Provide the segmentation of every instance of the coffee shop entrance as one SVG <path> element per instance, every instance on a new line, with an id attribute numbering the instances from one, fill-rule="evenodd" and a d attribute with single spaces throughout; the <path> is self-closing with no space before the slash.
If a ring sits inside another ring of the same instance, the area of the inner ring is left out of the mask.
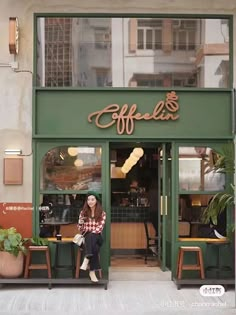
<path id="1" fill-rule="evenodd" d="M 143 266 L 148 265 L 160 266 L 165 270 L 167 261 L 166 256 L 171 257 L 171 235 L 168 235 L 169 239 L 168 254 L 166 248 L 166 223 L 171 224 L 171 212 L 166 210 L 170 202 L 171 164 L 170 153 L 171 143 L 165 144 L 157 143 L 144 142 L 140 143 L 112 143 L 110 146 L 110 159 L 111 177 L 110 181 L 111 193 L 111 266 Z M 154 239 L 148 241 L 148 237 Z"/>
<path id="2" fill-rule="evenodd" d="M 218 192 L 227 189 L 225 174 L 214 172 L 214 166 L 218 159 L 216 151 L 226 145 L 222 143 L 190 142 L 181 143 L 177 141 L 160 143 L 154 142 L 110 143 L 110 169 L 111 207 L 111 224 L 110 228 L 111 242 L 110 254 L 111 258 L 111 266 L 146 266 L 152 265 L 159 266 L 163 270 L 169 269 L 173 271 L 176 264 L 176 247 L 183 242 L 203 244 L 206 236 L 206 230 L 210 227 L 203 219 L 203 214 L 211 198 Z M 220 235 L 226 236 L 226 222 L 230 222 L 231 214 L 225 211 L 221 218 L 219 230 Z M 149 237 L 153 238 L 150 242 Z"/>

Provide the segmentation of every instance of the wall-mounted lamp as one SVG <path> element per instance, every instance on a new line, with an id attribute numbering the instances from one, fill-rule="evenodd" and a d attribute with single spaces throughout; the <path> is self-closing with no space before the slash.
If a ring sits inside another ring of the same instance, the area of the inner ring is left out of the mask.
<path id="1" fill-rule="evenodd" d="M 17 17 L 10 17 L 9 20 L 9 50 L 10 54 L 14 54 L 14 55 L 18 54 L 19 50 L 19 26 Z"/>
<path id="2" fill-rule="evenodd" d="M 8 155 L 21 155 L 22 154 L 22 150 L 20 149 L 5 149 L 5 154 Z"/>

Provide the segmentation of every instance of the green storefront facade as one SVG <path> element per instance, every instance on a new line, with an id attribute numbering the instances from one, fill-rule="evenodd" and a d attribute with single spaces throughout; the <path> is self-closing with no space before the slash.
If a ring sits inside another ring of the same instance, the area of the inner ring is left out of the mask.
<path id="1" fill-rule="evenodd" d="M 40 203 L 40 195 L 47 194 L 74 194 L 79 192 L 75 190 L 45 190 L 40 186 L 42 160 L 47 152 L 53 148 L 63 146 L 98 146 L 102 149 L 101 170 L 101 191 L 103 206 L 107 214 L 106 226 L 103 234 L 104 242 L 101 252 L 101 260 L 104 277 L 109 277 L 111 242 L 111 196 L 110 169 L 110 151 L 112 146 L 122 143 L 133 147 L 137 145 L 145 147 L 145 144 L 162 148 L 162 188 L 161 195 L 167 197 L 163 207 L 164 214 L 161 220 L 162 227 L 161 234 L 161 270 L 171 269 L 173 278 L 175 274 L 178 249 L 180 245 L 196 245 L 201 246 L 205 255 L 205 242 L 200 239 L 196 239 L 185 241 L 179 238 L 178 231 L 179 209 L 178 199 L 180 194 L 185 194 L 179 184 L 179 147 L 201 147 L 220 148 L 226 143 L 233 141 L 233 93 L 231 88 L 181 88 L 176 87 L 160 88 L 93 88 L 53 87 L 33 87 L 33 149 L 34 153 L 33 168 L 34 179 L 33 184 L 33 203 L 36 208 Z M 214 194 L 214 191 L 189 189 L 187 193 L 199 195 Z M 39 234 L 39 217 L 36 211 L 33 224 L 35 234 Z M 227 218 L 228 223 L 232 221 L 232 215 L 228 211 Z"/>

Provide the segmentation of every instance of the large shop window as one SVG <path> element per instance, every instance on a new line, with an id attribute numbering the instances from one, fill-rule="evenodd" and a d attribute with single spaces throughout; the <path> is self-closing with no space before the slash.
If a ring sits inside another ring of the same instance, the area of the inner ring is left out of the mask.
<path id="1" fill-rule="evenodd" d="M 37 17 L 37 85 L 43 87 L 79 87 L 83 88 L 108 87 L 155 87 L 226 88 L 230 87 L 229 46 L 229 20 L 216 18 L 202 19 L 198 18 L 194 19 L 160 18 L 149 18 L 145 17 L 133 18 L 73 17 Z"/>
<path id="2" fill-rule="evenodd" d="M 65 146 L 61 146 L 50 149 L 45 155 L 42 161 L 41 168 L 41 172 L 40 189 L 42 193 L 40 195 L 39 218 L 39 223 L 40 227 L 39 232 L 41 237 L 52 237 L 59 233 L 66 237 L 71 237 L 75 235 L 77 231 L 77 224 L 79 215 L 84 203 L 86 193 L 89 189 L 101 193 L 101 147 L 93 147 L 77 146 L 73 147 Z"/>
<path id="3" fill-rule="evenodd" d="M 226 174 L 214 171 L 214 165 L 218 156 L 211 147 L 180 147 L 179 152 L 179 227 L 178 233 L 179 237 L 206 238 L 217 238 L 214 231 L 217 230 L 219 235 L 226 236 L 226 212 L 225 210 L 218 219 L 217 227 L 210 223 L 206 224 L 203 219 L 203 213 L 212 197 L 218 192 L 226 190 L 225 183 L 225 175 Z"/>

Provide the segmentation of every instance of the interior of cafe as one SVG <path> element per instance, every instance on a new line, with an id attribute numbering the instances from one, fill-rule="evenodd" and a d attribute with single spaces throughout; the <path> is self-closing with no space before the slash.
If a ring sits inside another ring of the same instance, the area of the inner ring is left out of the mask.
<path id="1" fill-rule="evenodd" d="M 144 222 L 148 224 L 148 228 L 152 236 L 156 236 L 154 226 L 151 222 L 151 215 L 150 211 L 151 205 L 156 215 L 155 225 L 158 225 L 158 188 L 159 148 L 153 145 L 149 145 L 138 147 L 126 146 L 124 144 L 111 150 L 111 266 L 126 264 L 144 265 L 144 256 L 147 244 Z M 155 204 L 150 205 L 151 200 L 150 195 L 152 192 L 156 195 Z M 150 256 L 153 256 L 153 260 L 158 260 L 154 253 L 150 252 Z"/>

